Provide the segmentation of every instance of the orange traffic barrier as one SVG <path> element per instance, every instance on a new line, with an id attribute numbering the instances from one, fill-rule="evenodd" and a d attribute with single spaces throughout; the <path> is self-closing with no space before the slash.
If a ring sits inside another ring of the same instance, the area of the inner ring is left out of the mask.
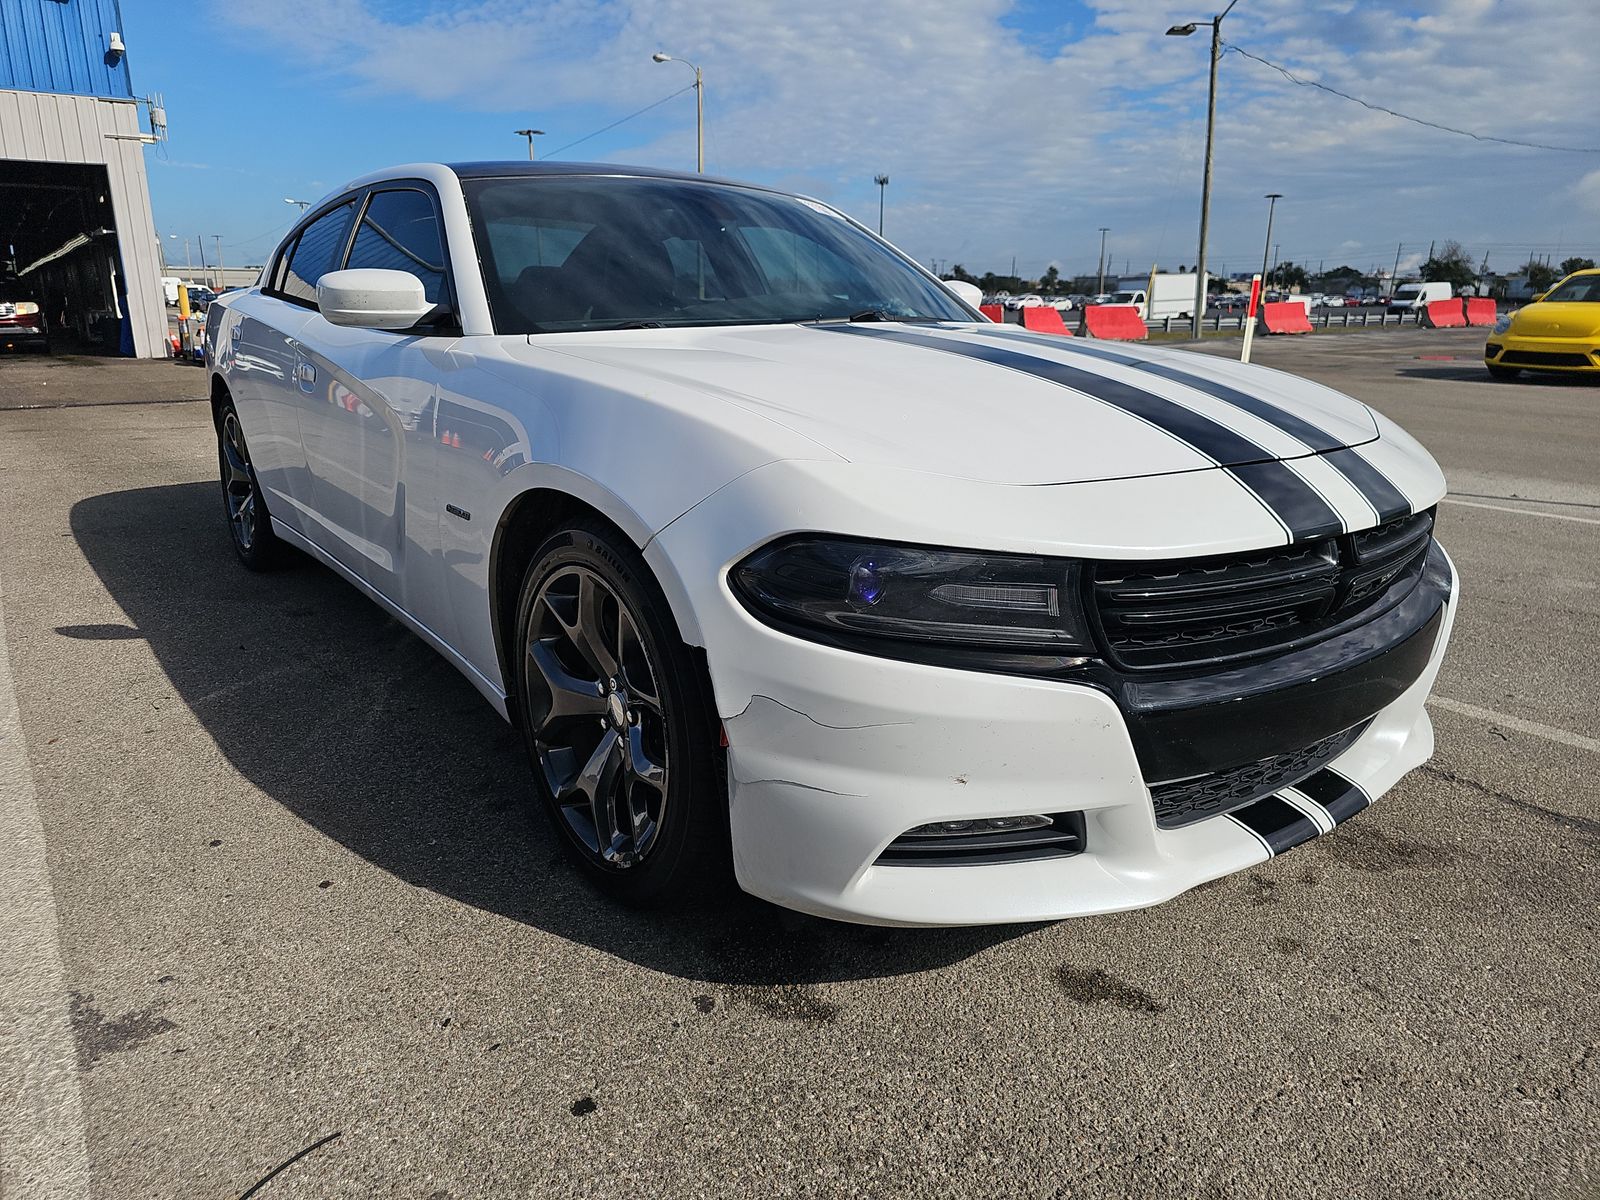
<path id="1" fill-rule="evenodd" d="M 1433 328 L 1457 328 L 1466 326 L 1462 300 L 1458 299 L 1427 302 L 1421 315 L 1423 326 Z"/>
<path id="2" fill-rule="evenodd" d="M 1466 323 L 1471 326 L 1491 326 L 1497 321 L 1497 305 L 1494 298 L 1466 298 L 1465 303 L 1465 315 Z"/>
<path id="3" fill-rule="evenodd" d="M 1040 307 L 1024 308 L 1021 311 L 1023 327 L 1031 331 L 1052 333 L 1064 336 L 1072 336 L 1065 324 L 1059 311 L 1053 307 L 1044 306 Z"/>
<path id="4" fill-rule="evenodd" d="M 1267 302 L 1261 306 L 1261 321 L 1268 334 L 1292 334 L 1312 332 L 1308 312 L 1304 304 L 1297 301 Z"/>
<path id="5" fill-rule="evenodd" d="M 980 310 L 984 316 L 996 323 L 1004 323 L 1004 309 L 1002 305 L 986 304 L 980 306 Z"/>
<path id="6" fill-rule="evenodd" d="M 1107 340 L 1144 340 L 1148 335 L 1148 330 L 1136 307 L 1129 305 L 1091 305 L 1084 309 L 1083 332 L 1090 337 Z"/>

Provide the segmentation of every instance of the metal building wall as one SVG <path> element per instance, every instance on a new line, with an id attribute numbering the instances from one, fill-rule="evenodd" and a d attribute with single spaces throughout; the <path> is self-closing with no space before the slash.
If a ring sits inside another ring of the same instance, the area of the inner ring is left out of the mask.
<path id="1" fill-rule="evenodd" d="M 0 90 L 0 160 L 93 164 L 103 164 L 107 169 L 109 193 L 117 235 L 136 357 L 165 357 L 168 353 L 165 303 L 160 281 L 161 263 L 149 197 L 142 142 L 110 138 L 109 134 L 137 135 L 140 131 L 138 109 L 134 102 L 85 96 Z"/>
<path id="2" fill-rule="evenodd" d="M 0 0 L 0 88 L 127 99 L 134 97 L 126 56 L 108 64 L 109 34 L 122 31 L 119 0 Z"/>

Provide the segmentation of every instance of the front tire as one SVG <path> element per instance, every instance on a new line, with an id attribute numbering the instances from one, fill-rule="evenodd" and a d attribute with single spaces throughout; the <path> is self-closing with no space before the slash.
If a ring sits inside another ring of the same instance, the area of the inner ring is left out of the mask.
<path id="1" fill-rule="evenodd" d="M 273 532 L 265 501 L 254 470 L 236 409 L 230 399 L 222 407 L 217 427 L 219 464 L 223 508 L 234 550 L 240 562 L 251 571 L 267 571 L 281 564 L 284 546 Z"/>
<path id="2" fill-rule="evenodd" d="M 583 872 L 603 890 L 626 903 L 650 907 L 671 905 L 710 895 L 728 876 L 727 806 L 715 712 L 703 666 L 680 638 L 663 594 L 637 550 L 602 521 L 580 520 L 554 534 L 538 549 L 523 581 L 517 617 L 517 704 L 540 804 Z"/>

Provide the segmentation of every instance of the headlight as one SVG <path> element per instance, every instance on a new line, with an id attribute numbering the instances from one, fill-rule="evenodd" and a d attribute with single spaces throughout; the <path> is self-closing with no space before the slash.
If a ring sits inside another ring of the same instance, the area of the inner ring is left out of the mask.
<path id="1" fill-rule="evenodd" d="M 15 304 L 14 311 L 17 315 L 29 315 L 36 314 L 40 311 L 38 303 L 26 301 L 22 301 Z"/>
<path id="2" fill-rule="evenodd" d="M 1092 646 L 1079 601 L 1079 565 L 1070 560 L 875 543 L 851 539 L 805 536 L 782 540 L 753 553 L 732 569 L 730 580 L 737 595 L 758 618 L 806 637 L 860 644 L 864 639 L 880 640 L 886 645 L 866 648 L 894 656 L 896 644 L 917 643 L 993 650 L 1074 654 L 1088 652 Z"/>
<path id="3" fill-rule="evenodd" d="M 1502 335 L 1509 331 L 1512 321 L 1512 314 L 1504 314 L 1498 316 L 1493 327 L 1493 334 Z"/>

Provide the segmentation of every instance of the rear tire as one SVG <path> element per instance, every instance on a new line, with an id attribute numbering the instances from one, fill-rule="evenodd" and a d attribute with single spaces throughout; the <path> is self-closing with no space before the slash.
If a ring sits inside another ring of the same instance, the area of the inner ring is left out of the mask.
<path id="1" fill-rule="evenodd" d="M 516 629 L 516 704 L 533 772 L 538 803 L 587 877 L 615 899 L 640 907 L 662 907 L 711 898 L 724 890 L 731 873 L 726 794 L 716 714 L 703 664 L 681 639 L 664 596 L 637 549 L 601 520 L 583 517 L 549 537 L 535 554 L 520 591 Z"/>
<path id="2" fill-rule="evenodd" d="M 252 571 L 267 571 L 282 564 L 284 547 L 273 531 L 265 501 L 255 473 L 235 406 L 230 398 L 221 408 L 217 428 L 219 467 L 223 509 L 235 553 L 241 563 Z"/>
<path id="3" fill-rule="evenodd" d="M 1521 374 L 1521 370 L 1517 368 L 1502 366 L 1494 364 L 1486 364 L 1487 371 L 1492 378 L 1501 381 L 1509 381 L 1517 379 Z"/>

